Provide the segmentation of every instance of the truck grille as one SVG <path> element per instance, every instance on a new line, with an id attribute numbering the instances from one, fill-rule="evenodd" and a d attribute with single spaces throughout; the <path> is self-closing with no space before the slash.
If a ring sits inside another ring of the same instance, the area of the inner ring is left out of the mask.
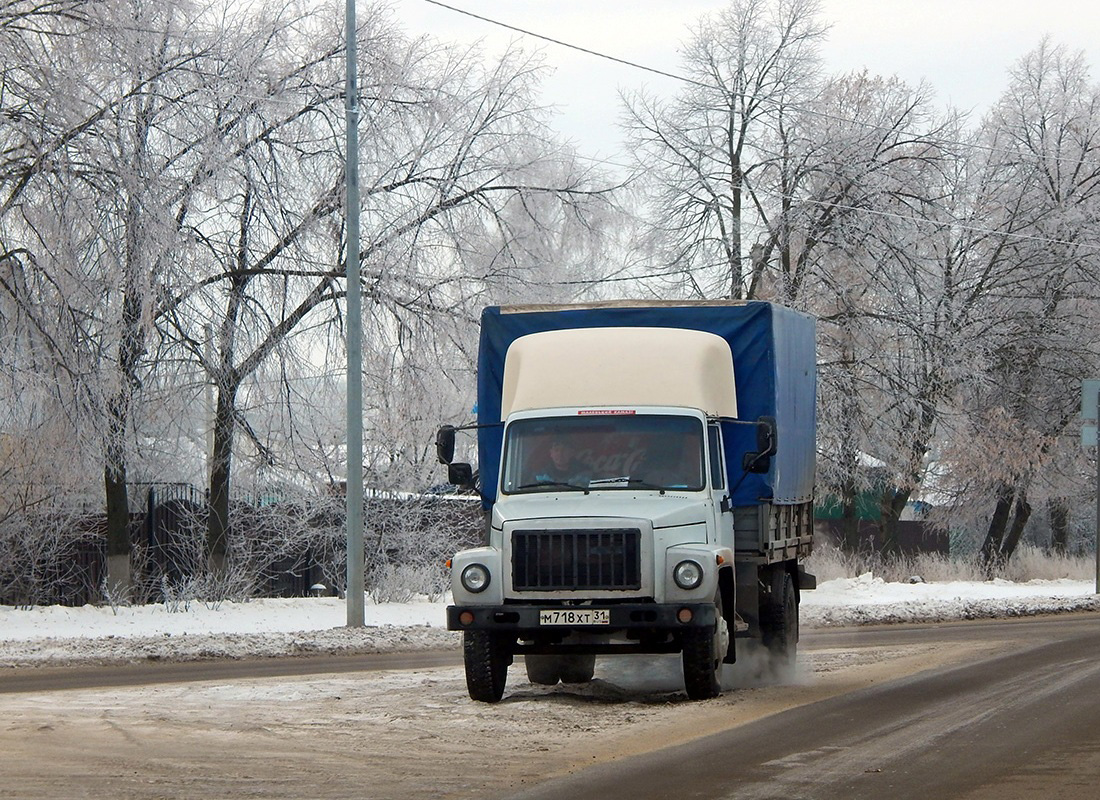
<path id="1" fill-rule="evenodd" d="M 590 589 L 615 590 L 639 589 L 641 585 L 640 572 L 640 529 L 600 529 L 596 530 L 515 530 L 512 535 L 513 589 L 520 591 L 578 590 Z"/>

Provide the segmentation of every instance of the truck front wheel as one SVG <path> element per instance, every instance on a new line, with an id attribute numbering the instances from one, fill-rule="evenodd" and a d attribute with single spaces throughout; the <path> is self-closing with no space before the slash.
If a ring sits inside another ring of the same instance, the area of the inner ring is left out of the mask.
<path id="1" fill-rule="evenodd" d="M 722 601 L 720 590 L 715 596 L 715 625 L 704 629 L 696 628 L 684 630 L 682 644 L 682 659 L 685 687 L 690 700 L 700 700 L 714 698 L 721 694 L 721 684 L 722 666 L 729 644 L 729 633 L 728 624 L 722 613 Z"/>
<path id="2" fill-rule="evenodd" d="M 464 636 L 464 660 L 467 686 L 470 697 L 477 701 L 492 703 L 498 702 L 502 698 L 506 682 L 508 668 L 512 661 L 511 642 L 499 634 L 488 631 L 465 631 Z"/>

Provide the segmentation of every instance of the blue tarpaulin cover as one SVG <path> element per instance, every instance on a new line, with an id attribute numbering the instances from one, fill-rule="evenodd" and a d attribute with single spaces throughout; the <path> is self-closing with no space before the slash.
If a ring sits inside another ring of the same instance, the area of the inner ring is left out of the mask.
<path id="1" fill-rule="evenodd" d="M 742 454 L 756 449 L 755 426 L 723 423 L 729 487 L 736 487 L 731 499 L 734 506 L 752 505 L 765 501 L 784 505 L 812 500 L 816 458 L 815 402 L 816 380 L 815 323 L 811 317 L 775 304 L 758 301 L 709 301 L 642 305 L 628 301 L 618 304 L 554 307 L 546 306 L 488 307 L 482 313 L 478 365 L 478 424 L 478 446 L 482 500 L 487 509 L 495 502 L 503 435 L 500 416 L 505 355 L 514 339 L 537 332 L 577 328 L 622 327 L 665 327 L 704 331 L 721 336 L 730 346 L 734 363 L 738 413 L 743 421 L 753 421 L 762 416 L 776 417 L 778 449 L 767 474 L 742 475 Z"/>

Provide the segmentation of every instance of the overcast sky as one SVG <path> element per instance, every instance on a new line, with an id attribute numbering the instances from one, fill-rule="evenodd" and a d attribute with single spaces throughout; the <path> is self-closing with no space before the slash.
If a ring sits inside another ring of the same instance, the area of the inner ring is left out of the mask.
<path id="1" fill-rule="evenodd" d="M 822 51 L 828 71 L 838 73 L 866 68 L 875 74 L 894 75 L 916 86 L 923 79 L 935 88 L 940 103 L 981 113 L 1004 91 L 1008 67 L 1038 44 L 1043 34 L 1075 51 L 1084 50 L 1095 80 L 1100 73 L 1100 9 L 1084 0 L 821 0 L 824 20 L 832 26 Z M 490 49 L 500 50 L 512 38 L 521 38 L 525 46 L 541 49 L 555 73 L 545 83 L 544 100 L 560 109 L 557 127 L 590 154 L 614 158 L 621 135 L 615 127 L 619 111 L 618 90 L 645 87 L 669 95 L 680 87 L 678 82 L 519 34 L 419 0 L 391 0 L 410 34 L 428 33 L 442 39 L 468 41 L 483 37 Z M 690 24 L 703 14 L 724 8 L 723 0 L 442 0 L 450 5 L 587 48 L 669 72 L 680 72 L 678 48 Z"/>

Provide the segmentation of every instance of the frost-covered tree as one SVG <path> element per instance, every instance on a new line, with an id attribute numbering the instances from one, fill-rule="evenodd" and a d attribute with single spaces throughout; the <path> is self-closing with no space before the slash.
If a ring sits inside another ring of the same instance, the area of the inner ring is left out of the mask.
<path id="1" fill-rule="evenodd" d="M 479 51 L 402 38 L 376 13 L 359 31 L 363 56 L 360 165 L 363 286 L 367 309 L 365 347 L 377 363 L 391 359 L 398 373 L 409 367 L 411 342 L 430 336 L 456 338 L 455 324 L 469 322 L 474 306 L 499 286 L 533 283 L 548 274 L 535 255 L 547 236 L 561 235 L 563 216 L 581 220 L 602 192 L 555 139 L 533 100 L 540 68 L 530 57 L 513 49 L 496 62 L 485 63 Z M 185 345 L 210 374 L 217 391 L 210 490 L 211 504 L 209 543 L 214 554 L 225 550 L 235 445 L 239 431 L 248 434 L 257 455 L 272 467 L 289 456 L 259 437 L 244 407 L 265 393 L 255 382 L 320 359 L 331 369 L 342 363 L 340 339 L 345 292 L 340 205 L 343 195 L 343 160 L 338 138 L 340 106 L 315 102 L 342 82 L 341 64 L 327 58 L 279 83 L 279 94 L 255 85 L 252 92 L 270 92 L 273 102 L 254 106 L 236 131 L 249 142 L 216 182 L 219 199 L 194 227 L 201 235 L 189 283 L 173 301 L 170 336 Z M 199 321 L 210 319 L 215 327 L 214 358 L 209 359 Z M 307 51 L 338 40 L 335 29 L 321 29 Z"/>
<path id="2" fill-rule="evenodd" d="M 884 500 L 888 519 L 895 519 L 919 482 L 944 387 L 936 376 L 937 289 L 925 274 L 936 271 L 917 247 L 932 229 L 919 224 L 938 200 L 956 157 L 941 144 L 956 128 L 951 117 L 933 111 L 931 89 L 860 73 L 825 79 L 818 70 L 816 48 L 823 32 L 814 2 L 737 2 L 699 25 L 683 53 L 692 84 L 669 104 L 639 95 L 629 98 L 628 125 L 642 167 L 650 176 L 655 271 L 675 274 L 681 291 L 693 296 L 773 299 L 805 309 L 821 318 L 822 492 L 839 497 L 853 523 L 855 496 L 869 486 L 870 464 L 886 464 L 894 497 Z"/>
<path id="3" fill-rule="evenodd" d="M 0 205 L 3 238 L 14 273 L 23 277 L 9 286 L 14 294 L 35 285 L 42 291 L 15 298 L 54 345 L 54 363 L 63 370 L 69 384 L 61 387 L 76 426 L 100 432 L 108 523 L 108 550 L 125 583 L 128 546 L 128 511 L 126 493 L 126 434 L 149 327 L 147 314 L 156 255 L 147 245 L 162 226 L 162 209 L 155 203 L 156 168 L 150 156 L 155 121 L 165 109 L 176 107 L 197 55 L 191 46 L 176 47 L 173 11 L 161 16 L 166 24 L 141 27 L 157 15 L 153 4 L 134 3 L 81 4 L 78 25 L 71 14 L 36 19 L 44 28 L 36 31 L 35 44 L 18 52 L 24 58 L 8 69 L 22 79 L 5 98 L 7 133 L 22 137 L 14 165 Z M 58 305 L 39 305 L 50 299 Z"/>
<path id="4" fill-rule="evenodd" d="M 856 136 L 881 137 L 882 146 L 855 149 L 841 162 L 853 162 L 858 152 L 872 156 L 848 170 L 836 170 L 847 199 L 829 211 L 834 218 L 810 271 L 804 295 L 820 316 L 822 451 L 822 488 L 842 504 L 849 538 L 855 535 L 855 498 L 860 494 L 876 496 L 885 548 L 896 547 L 895 526 L 905 507 L 924 482 L 931 452 L 941 431 L 943 408 L 958 381 L 968 373 L 965 316 L 958 287 L 967 272 L 955 226 L 969 207 L 965 165 L 958 152 L 963 136 L 957 119 L 936 120 L 927 97 L 890 82 L 867 96 L 878 99 L 860 114 L 844 115 Z M 877 118 L 870 109 L 888 111 Z M 808 230 L 820 229 L 810 218 Z"/>
<path id="5" fill-rule="evenodd" d="M 669 103 L 639 93 L 628 98 L 627 128 L 648 188 L 653 233 L 647 242 L 655 274 L 671 278 L 664 288 L 689 296 L 777 299 L 818 315 L 822 381 L 820 489 L 840 501 L 854 533 L 856 496 L 876 494 L 886 543 L 892 547 L 895 524 L 913 495 L 940 493 L 962 467 L 949 443 L 999 437 L 1004 392 L 1027 401 L 1009 416 L 1036 436 L 1012 449 L 1024 467 L 984 490 L 963 478 L 973 502 L 976 491 L 996 506 L 989 542 L 1007 542 L 1010 552 L 1030 512 L 1024 487 L 1053 474 L 1045 468 L 1074 410 L 1079 375 L 1094 358 L 1095 345 L 1085 329 L 1095 314 L 1088 294 L 1095 214 L 1095 93 L 1082 63 L 1045 44 L 1013 73 L 1013 88 L 976 135 L 968 131 L 962 118 L 934 111 L 931 90 L 863 73 L 824 79 L 817 70 L 815 49 L 822 32 L 814 3 L 734 2 L 722 13 L 703 19 L 683 51 L 690 85 Z M 927 478 L 935 464 L 937 487 Z"/>
<path id="6" fill-rule="evenodd" d="M 224 551 L 234 454 L 243 452 L 255 481 L 277 477 L 298 484 L 338 477 L 341 445 L 315 412 L 332 397 L 302 390 L 343 369 L 343 37 L 336 11 L 263 3 L 221 14 L 216 6 L 108 0 L 93 4 L 48 4 L 61 13 L 11 25 L 13 2 L 0 6 L 0 37 L 4 51 L 0 136 L 5 144 L 0 169 L 0 288 L 4 305 L 3 373 L 16 414 L 5 419 L 6 452 L 33 452 L 24 445 L 46 398 L 68 424 L 76 452 L 101 460 L 113 557 L 127 560 L 128 482 L 162 478 L 165 464 L 192 478 L 205 450 L 204 388 L 215 388 L 208 549 Z M 514 48 L 494 62 L 477 50 L 409 39 L 393 26 L 390 13 L 380 6 L 364 14 L 360 31 L 364 285 L 373 434 L 390 443 L 373 451 L 390 480 L 425 481 L 427 428 L 462 411 L 472 362 L 471 327 L 479 305 L 499 299 L 547 298 L 578 269 L 590 275 L 604 190 L 553 133 L 535 98 L 542 65 Z M 399 411 L 419 407 L 414 432 Z M 76 474 L 87 474 L 87 458 L 73 459 Z"/>
<path id="7" fill-rule="evenodd" d="M 746 243 L 757 229 L 755 214 L 745 197 L 775 153 L 769 148 L 785 114 L 812 95 L 819 63 L 818 46 L 825 32 L 816 0 L 733 0 L 724 10 L 700 19 L 682 50 L 685 77 L 690 83 L 670 102 L 639 92 L 626 96 L 626 130 L 640 172 L 644 174 L 651 194 L 653 236 L 650 246 L 662 274 L 674 271 L 676 292 L 702 298 L 744 298 L 752 286 Z"/>
<path id="8" fill-rule="evenodd" d="M 775 132 L 764 139 L 770 151 L 747 190 L 757 217 L 749 296 L 765 296 L 798 305 L 807 282 L 817 291 L 831 292 L 835 282 L 821 261 L 841 254 L 855 261 L 866 251 L 877 263 L 904 251 L 910 241 L 920 241 L 905 224 L 906 218 L 922 217 L 953 158 L 942 145 L 951 124 L 950 118 L 940 119 L 932 104 L 932 90 L 924 85 L 912 88 L 895 78 L 885 80 L 863 72 L 816 81 L 814 97 L 777 113 Z"/>
<path id="9" fill-rule="evenodd" d="M 86 4 L 77 0 L 1 0 L 0 5 L 0 410 L 0 521 L 51 503 L 57 496 L 88 488 L 80 478 L 90 466 L 77 455 L 68 463 L 42 459 L 39 454 L 62 452 L 76 437 L 74 414 L 67 404 L 78 371 L 67 348 L 79 324 L 67 318 L 65 296 L 71 287 L 36 269 L 36 256 L 53 241 L 34 240 L 25 224 L 22 201 L 32 179 L 52 170 L 51 158 L 65 134 L 43 130 L 40 121 L 42 70 L 54 50 L 65 47 L 69 39 L 87 30 Z"/>
<path id="10" fill-rule="evenodd" d="M 972 321 L 982 333 L 972 339 L 982 368 L 961 390 L 959 438 L 950 446 L 950 469 L 956 486 L 966 486 L 968 504 L 989 502 L 993 509 L 980 551 L 989 566 L 1012 557 L 1036 502 L 1071 495 L 1062 470 L 1051 469 L 1079 445 L 1072 426 L 1078 411 L 1081 379 L 1097 372 L 1099 348 L 1096 282 L 1100 265 L 1100 149 L 1100 87 L 1091 82 L 1083 57 L 1044 42 L 1012 68 L 1008 90 L 983 123 L 983 140 L 976 156 L 985 192 L 980 196 L 988 230 L 975 257 L 981 261 L 980 297 L 971 308 Z"/>

